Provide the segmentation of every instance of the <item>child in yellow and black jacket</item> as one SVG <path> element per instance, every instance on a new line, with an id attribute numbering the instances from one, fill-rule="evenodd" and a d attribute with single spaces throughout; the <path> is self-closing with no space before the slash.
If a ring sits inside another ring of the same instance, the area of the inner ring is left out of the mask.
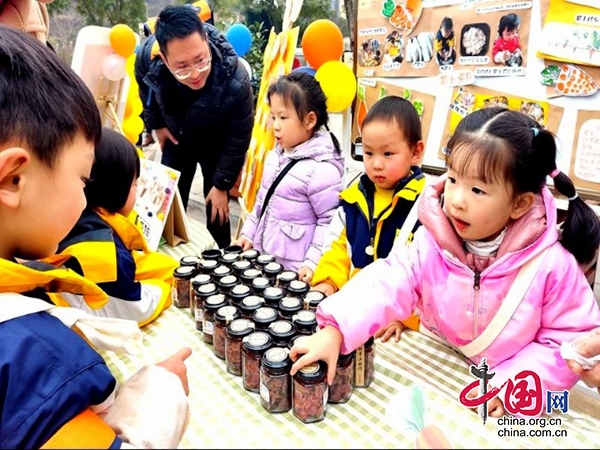
<path id="1" fill-rule="evenodd" d="M 413 105 L 405 99 L 395 96 L 388 96 L 379 100 L 368 112 L 362 124 L 363 157 L 365 172 L 358 180 L 340 194 L 340 204 L 329 229 L 329 243 L 316 269 L 312 282 L 313 288 L 329 295 L 340 289 L 353 275 L 376 259 L 387 257 L 412 207 L 425 185 L 425 177 L 418 166 L 424 148 L 420 119 Z M 375 333 L 375 337 L 381 337 L 384 342 L 394 335 L 397 341 L 405 326 L 418 331 L 419 317 L 413 316 L 405 322 L 394 321 Z M 411 230 L 410 237 L 420 223 L 407 224 L 415 229 Z"/>

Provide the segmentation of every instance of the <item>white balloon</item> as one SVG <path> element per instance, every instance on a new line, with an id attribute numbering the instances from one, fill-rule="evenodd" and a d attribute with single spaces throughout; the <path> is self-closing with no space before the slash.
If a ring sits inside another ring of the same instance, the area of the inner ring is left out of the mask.
<path id="1" fill-rule="evenodd" d="M 103 59 L 101 69 L 104 76 L 108 79 L 112 81 L 117 81 L 125 77 L 126 73 L 126 59 L 121 56 L 117 54 L 110 54 Z"/>
<path id="2" fill-rule="evenodd" d="M 252 77 L 252 70 L 250 65 L 244 58 L 240 57 L 238 57 L 239 62 L 244 66 L 248 73 L 250 80 Z"/>

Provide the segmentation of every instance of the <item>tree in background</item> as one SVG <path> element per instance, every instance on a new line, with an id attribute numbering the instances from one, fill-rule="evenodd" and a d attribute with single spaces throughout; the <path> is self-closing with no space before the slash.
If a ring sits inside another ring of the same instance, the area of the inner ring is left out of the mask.
<path id="1" fill-rule="evenodd" d="M 145 22 L 147 18 L 146 0 L 55 0 L 48 6 L 49 14 L 54 15 L 59 14 L 67 10 L 72 6 L 75 6 L 75 10 L 84 18 L 85 25 L 94 25 L 110 27 L 120 23 L 127 24 L 135 30 L 139 30 L 139 24 Z"/>

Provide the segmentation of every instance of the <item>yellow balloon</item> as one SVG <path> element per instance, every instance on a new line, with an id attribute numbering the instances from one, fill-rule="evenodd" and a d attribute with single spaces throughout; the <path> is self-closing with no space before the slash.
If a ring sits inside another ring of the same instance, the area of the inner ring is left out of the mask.
<path id="1" fill-rule="evenodd" d="M 137 43 L 136 36 L 132 28 L 125 24 L 117 24 L 111 28 L 109 37 L 111 46 L 116 53 L 125 58 L 128 58 L 135 50 Z"/>
<path id="2" fill-rule="evenodd" d="M 138 139 L 144 128 L 144 124 L 142 119 L 137 115 L 132 115 L 123 121 L 122 127 L 125 135 L 131 142 L 136 143 Z"/>
<path id="3" fill-rule="evenodd" d="M 327 110 L 330 112 L 340 112 L 351 106 L 356 94 L 356 78 L 352 70 L 344 63 L 340 61 L 327 61 L 317 71 L 315 75 L 316 80 L 320 83 L 322 89 L 327 98 Z"/>

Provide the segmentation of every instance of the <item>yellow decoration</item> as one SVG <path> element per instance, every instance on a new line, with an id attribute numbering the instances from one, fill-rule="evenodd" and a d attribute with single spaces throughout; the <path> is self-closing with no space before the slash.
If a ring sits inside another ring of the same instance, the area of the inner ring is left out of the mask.
<path id="1" fill-rule="evenodd" d="M 344 63 L 340 61 L 328 61 L 321 66 L 317 71 L 315 75 L 316 80 L 320 83 L 321 87 L 327 98 L 327 108 L 329 112 L 340 112 L 348 108 L 352 103 L 356 94 L 356 78 L 352 70 Z"/>
<path id="2" fill-rule="evenodd" d="M 137 43 L 136 35 L 132 29 L 127 24 L 117 24 L 111 28 L 109 37 L 111 46 L 116 53 L 124 58 L 128 58 L 135 50 Z"/>
<path id="3" fill-rule="evenodd" d="M 143 120 L 138 115 L 132 115 L 124 120 L 122 126 L 123 132 L 126 137 L 131 143 L 136 144 L 139 139 L 139 135 L 143 132 L 144 126 Z"/>

